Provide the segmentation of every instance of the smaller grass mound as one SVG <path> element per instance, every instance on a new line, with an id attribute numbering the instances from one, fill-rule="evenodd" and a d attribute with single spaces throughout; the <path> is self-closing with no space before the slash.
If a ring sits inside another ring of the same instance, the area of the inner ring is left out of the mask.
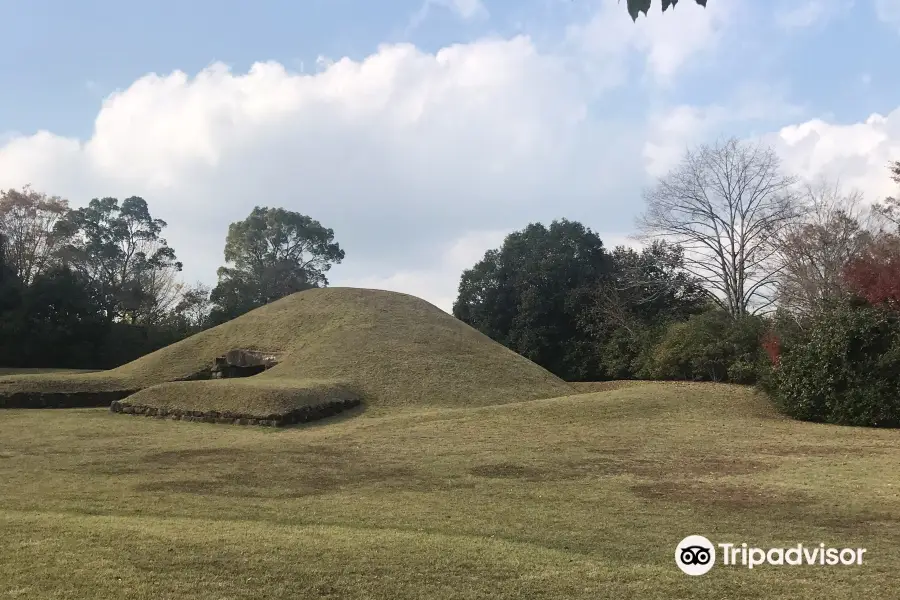
<path id="1" fill-rule="evenodd" d="M 126 397 L 142 387 L 138 384 L 124 378 L 106 376 L 104 372 L 70 370 L 4 369 L 0 371 L 0 409 L 45 408 L 79 408 L 109 406 L 111 402 Z"/>
<path id="2" fill-rule="evenodd" d="M 116 371 L 84 372 L 66 372 L 0 374 L 0 396 L 6 396 L 19 393 L 24 394 L 52 393 L 57 394 L 82 394 L 87 395 L 99 392 L 132 391 L 146 387 L 143 382 L 127 377 L 115 375 Z"/>
<path id="3" fill-rule="evenodd" d="M 112 412 L 194 421 L 251 425 L 282 426 L 324 418 L 361 404 L 361 395 L 349 382 L 322 380 L 269 380 L 250 378 L 170 382 L 149 387 L 130 396 L 125 400 L 113 402 L 110 406 Z"/>

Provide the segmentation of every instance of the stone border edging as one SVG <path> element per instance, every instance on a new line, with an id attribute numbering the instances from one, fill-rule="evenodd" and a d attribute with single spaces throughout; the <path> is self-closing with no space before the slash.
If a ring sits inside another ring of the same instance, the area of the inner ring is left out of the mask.
<path id="1" fill-rule="evenodd" d="M 116 413 L 184 421 L 225 424 L 281 427 L 298 423 L 304 423 L 335 415 L 345 410 L 361 405 L 361 399 L 355 398 L 327 402 L 316 405 L 305 406 L 287 413 L 264 416 L 226 412 L 210 411 L 194 411 L 160 408 L 144 405 L 133 405 L 115 400 L 110 405 L 110 411 Z"/>

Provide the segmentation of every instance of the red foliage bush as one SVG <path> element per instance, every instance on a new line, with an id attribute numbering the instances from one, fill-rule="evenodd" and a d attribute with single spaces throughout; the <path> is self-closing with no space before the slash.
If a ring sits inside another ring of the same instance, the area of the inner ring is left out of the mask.
<path id="1" fill-rule="evenodd" d="M 773 366 L 778 366 L 780 361 L 781 349 L 780 339 L 774 332 L 770 331 L 763 336 L 761 342 L 761 346 L 768 356 L 770 361 Z"/>
<path id="2" fill-rule="evenodd" d="M 900 237 L 892 235 L 881 237 L 872 244 L 865 255 L 850 262 L 844 270 L 843 276 L 851 291 L 873 305 L 883 305 L 893 308 L 900 308 Z"/>

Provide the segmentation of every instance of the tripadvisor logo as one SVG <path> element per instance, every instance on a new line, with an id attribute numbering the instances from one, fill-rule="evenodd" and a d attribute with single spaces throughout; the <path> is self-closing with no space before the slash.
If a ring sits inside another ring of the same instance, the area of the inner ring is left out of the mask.
<path id="1" fill-rule="evenodd" d="M 680 541 L 675 550 L 675 560 L 677 565 L 684 573 L 694 576 L 702 575 L 710 571 L 717 561 L 717 547 L 721 565 L 727 566 L 739 566 L 751 569 L 761 565 L 784 566 L 795 566 L 806 565 L 815 566 L 862 565 L 865 548 L 840 548 L 826 547 L 824 543 L 807 547 L 802 543 L 786 548 L 772 548 L 766 549 L 751 547 L 746 544 L 722 543 L 714 544 L 704 536 L 691 535 Z"/>
<path id="2" fill-rule="evenodd" d="M 676 548 L 675 557 L 676 563 L 681 570 L 685 573 L 693 576 L 702 575 L 706 573 L 715 565 L 716 553 L 714 545 L 706 538 L 699 535 L 690 535 L 682 540 Z"/>

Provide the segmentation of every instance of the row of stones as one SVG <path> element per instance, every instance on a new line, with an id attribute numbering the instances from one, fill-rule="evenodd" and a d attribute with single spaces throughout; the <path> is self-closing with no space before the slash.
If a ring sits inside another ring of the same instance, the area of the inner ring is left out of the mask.
<path id="1" fill-rule="evenodd" d="M 84 392 L 18 392 L 0 395 L 0 408 L 17 409 L 73 408 L 100 407 L 109 406 L 113 403 L 136 392 L 138 390 L 118 390 L 114 391 Z"/>
<path id="2" fill-rule="evenodd" d="M 110 410 L 115 413 L 127 414 L 152 417 L 156 418 L 197 422 L 225 424 L 280 427 L 298 423 L 308 422 L 334 415 L 362 404 L 358 398 L 352 398 L 327 402 L 313 406 L 305 406 L 285 414 L 261 417 L 257 415 L 250 415 L 211 411 L 207 412 L 199 411 L 187 411 L 179 409 L 169 409 L 140 405 L 136 405 L 115 401 L 110 404 Z"/>

